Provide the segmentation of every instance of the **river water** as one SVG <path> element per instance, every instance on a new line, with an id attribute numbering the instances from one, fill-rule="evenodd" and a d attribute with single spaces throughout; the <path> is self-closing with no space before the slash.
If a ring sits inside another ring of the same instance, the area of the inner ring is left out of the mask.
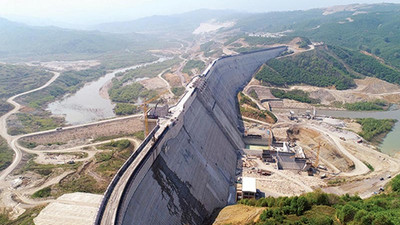
<path id="1" fill-rule="evenodd" d="M 395 119 L 399 121 L 394 126 L 392 131 L 388 133 L 379 147 L 382 152 L 387 154 L 392 155 L 400 151 L 400 109 L 398 109 L 398 106 L 394 105 L 387 111 L 355 111 L 333 110 L 317 110 L 317 115 L 322 116 L 329 116 L 339 118 L 365 118 L 388 119 Z M 303 113 L 307 110 L 299 109 L 293 109 L 291 110 L 297 113 Z M 278 109 L 277 111 L 285 111 L 289 112 L 289 109 L 285 110 Z"/>
<path id="2" fill-rule="evenodd" d="M 161 57 L 156 61 L 137 65 L 125 68 L 117 69 L 112 72 L 107 74 L 96 81 L 87 84 L 74 94 L 65 96 L 60 100 L 50 103 L 47 108 L 53 115 L 64 116 L 67 123 L 73 125 L 82 124 L 103 119 L 115 117 L 115 113 L 113 112 L 114 104 L 110 100 L 105 98 L 100 95 L 100 89 L 114 78 L 117 73 L 124 72 L 128 70 L 135 69 L 144 66 L 157 63 L 162 62 L 169 58 Z"/>
<path id="3" fill-rule="evenodd" d="M 325 115 L 334 117 L 353 118 L 366 118 L 387 119 L 394 119 L 398 120 L 398 121 L 393 128 L 393 130 L 387 134 L 380 146 L 379 146 L 382 152 L 387 154 L 392 155 L 400 151 L 400 109 L 391 109 L 393 110 L 385 111 L 361 112 L 360 111 L 356 112 L 352 111 L 344 111 L 322 110 L 318 110 L 318 115 Z"/>

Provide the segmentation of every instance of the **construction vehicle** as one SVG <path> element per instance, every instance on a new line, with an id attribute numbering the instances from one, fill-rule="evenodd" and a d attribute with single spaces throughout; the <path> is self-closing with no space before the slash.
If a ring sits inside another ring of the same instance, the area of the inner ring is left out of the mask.
<path id="1" fill-rule="evenodd" d="M 149 133 L 148 116 L 147 114 L 148 110 L 148 104 L 156 100 L 161 96 L 166 93 L 170 91 L 167 90 L 150 99 L 144 102 L 141 106 L 143 110 L 144 116 L 145 131 L 145 135 L 146 137 Z"/>

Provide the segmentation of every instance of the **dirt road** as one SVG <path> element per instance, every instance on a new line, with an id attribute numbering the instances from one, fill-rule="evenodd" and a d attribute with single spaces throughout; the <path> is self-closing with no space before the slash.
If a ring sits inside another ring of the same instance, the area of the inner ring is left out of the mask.
<path id="1" fill-rule="evenodd" d="M 362 175 L 367 173 L 370 172 L 369 168 L 362 162 L 352 154 L 345 148 L 343 146 L 340 142 L 340 141 L 338 137 L 323 129 L 319 127 L 315 126 L 310 126 L 306 124 L 302 126 L 312 129 L 316 130 L 326 136 L 328 140 L 330 140 L 337 148 L 339 150 L 354 163 L 355 168 L 350 172 L 343 172 L 339 174 L 342 176 L 351 176 Z"/>
<path id="2" fill-rule="evenodd" d="M 15 101 L 15 99 L 21 96 L 35 92 L 39 90 L 41 90 L 47 87 L 52 83 L 60 76 L 60 72 L 54 72 L 53 71 L 54 75 L 47 83 L 40 87 L 29 91 L 18 94 L 7 99 L 7 102 L 13 105 L 14 109 L 4 115 L 0 118 L 0 134 L 7 142 L 13 150 L 15 153 L 14 159 L 10 166 L 1 172 L 0 178 L 0 182 L 3 182 L 6 176 L 14 170 L 21 160 L 22 156 L 22 154 L 20 150 L 16 147 L 15 143 L 15 137 L 12 136 L 7 133 L 7 120 L 9 116 L 19 111 L 21 107 L 21 105 Z"/>

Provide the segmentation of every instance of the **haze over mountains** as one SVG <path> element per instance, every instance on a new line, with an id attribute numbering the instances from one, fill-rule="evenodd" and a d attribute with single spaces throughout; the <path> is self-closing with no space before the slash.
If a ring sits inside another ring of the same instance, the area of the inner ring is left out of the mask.
<path id="1" fill-rule="evenodd" d="M 235 25 L 224 30 L 231 30 L 240 35 L 246 32 L 277 32 L 291 30 L 290 36 L 300 35 L 311 38 L 315 41 L 325 41 L 336 44 L 344 44 L 349 47 L 359 47 L 365 50 L 374 50 L 371 43 L 382 45 L 378 52 L 384 49 L 390 48 L 390 60 L 398 62 L 395 56 L 397 52 L 396 48 L 392 48 L 392 44 L 399 41 L 399 34 L 396 30 L 400 21 L 399 16 L 400 4 L 376 4 L 374 5 L 352 5 L 344 7 L 333 7 L 329 9 L 315 9 L 304 11 L 276 12 L 264 13 L 243 13 L 227 10 L 198 10 L 181 14 L 166 16 L 152 16 L 130 21 L 100 24 L 92 27 L 88 30 L 74 30 L 55 27 L 36 27 L 14 22 L 4 19 L 0 19 L 0 58 L 22 58 L 35 56 L 68 54 L 77 55 L 81 58 L 86 58 L 90 55 L 103 54 L 108 52 L 143 49 L 150 49 L 157 44 L 164 42 L 166 36 L 176 39 L 190 37 L 195 29 L 202 23 L 211 21 L 218 22 L 232 21 Z M 361 33 L 379 31 L 379 33 L 374 34 L 374 38 L 364 38 Z M 338 34 L 335 30 L 340 29 L 347 29 L 350 34 Z M 382 32 L 387 36 L 382 38 Z M 351 17 L 351 21 L 347 20 Z M 352 41 L 355 37 L 356 41 Z"/>

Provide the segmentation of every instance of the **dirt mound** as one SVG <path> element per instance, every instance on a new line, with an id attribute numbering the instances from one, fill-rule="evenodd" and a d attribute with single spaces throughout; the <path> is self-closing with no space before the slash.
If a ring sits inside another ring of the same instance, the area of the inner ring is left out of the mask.
<path id="1" fill-rule="evenodd" d="M 320 153 L 320 157 L 334 165 L 337 168 L 342 171 L 348 171 L 352 168 L 353 164 L 346 156 L 342 155 L 340 151 L 337 150 L 335 146 L 334 146 L 322 135 L 318 132 L 314 130 L 304 128 L 292 127 L 293 132 L 289 132 L 290 139 L 295 140 L 298 144 L 304 148 L 306 155 L 314 161 L 316 157 L 316 149 L 315 149 L 318 144 L 321 144 Z M 322 164 L 324 163 L 320 161 Z"/>
<path id="2" fill-rule="evenodd" d="M 267 99 L 277 99 L 276 97 L 271 94 L 270 88 L 261 86 L 251 86 L 247 89 L 246 94 L 250 95 L 250 92 L 253 90 L 257 93 L 258 99 L 262 100 Z"/>
<path id="3" fill-rule="evenodd" d="M 233 225 L 246 224 L 250 224 L 258 220 L 259 216 L 261 213 L 265 208 L 259 207 L 252 207 L 239 204 L 236 205 L 228 206 L 222 209 L 219 213 L 213 225 L 218 225 L 229 224 Z"/>
<path id="4" fill-rule="evenodd" d="M 166 83 L 161 79 L 159 77 L 155 77 L 155 78 L 148 79 L 140 81 L 138 82 L 141 84 L 147 89 L 150 90 L 166 88 L 168 87 Z"/>
<path id="5" fill-rule="evenodd" d="M 170 73 L 166 73 L 164 76 L 164 77 L 169 83 L 172 87 L 177 87 L 181 86 L 181 81 L 179 76 L 175 74 Z"/>
<path id="6" fill-rule="evenodd" d="M 336 100 L 336 99 L 328 90 L 322 89 L 318 89 L 318 90 L 310 92 L 310 97 L 315 99 L 319 99 L 320 100 L 322 104 L 331 104 L 329 103 Z"/>
<path id="7" fill-rule="evenodd" d="M 396 92 L 400 92 L 400 89 L 398 85 L 392 84 L 382 80 L 376 78 L 370 77 L 368 77 L 364 79 L 359 79 L 355 80 L 355 81 L 361 92 L 373 94 L 378 94 Z"/>

